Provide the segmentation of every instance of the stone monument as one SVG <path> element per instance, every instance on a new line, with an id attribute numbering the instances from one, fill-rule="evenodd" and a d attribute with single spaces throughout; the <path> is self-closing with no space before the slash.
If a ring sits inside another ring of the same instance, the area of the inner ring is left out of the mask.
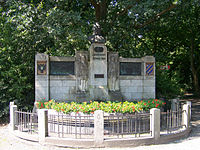
<path id="1" fill-rule="evenodd" d="M 125 58 L 119 57 L 118 52 L 108 52 L 105 44 L 106 40 L 101 34 L 101 29 L 99 24 L 95 23 L 93 27 L 93 35 L 88 38 L 91 44 L 89 51 L 76 51 L 75 57 L 63 57 L 49 56 L 46 54 L 37 54 L 35 61 L 35 89 L 36 101 L 44 98 L 49 99 L 54 99 L 58 101 L 74 101 L 105 100 L 112 100 L 116 101 L 127 100 L 133 100 L 142 99 L 155 98 L 155 58 L 152 56 L 147 56 L 140 58 Z"/>

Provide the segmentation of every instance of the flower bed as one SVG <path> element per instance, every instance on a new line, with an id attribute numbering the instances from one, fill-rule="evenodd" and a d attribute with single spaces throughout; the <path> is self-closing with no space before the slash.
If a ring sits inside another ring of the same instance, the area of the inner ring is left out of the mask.
<path id="1" fill-rule="evenodd" d="M 62 112 L 67 114 L 73 112 L 79 113 L 80 112 L 88 114 L 93 114 L 95 110 L 101 110 L 108 113 L 133 113 L 143 111 L 143 110 L 146 111 L 150 110 L 152 108 L 159 108 L 163 107 L 166 103 L 164 101 L 157 99 L 152 99 L 133 102 L 127 102 L 129 101 L 121 102 L 112 102 L 110 101 L 104 102 L 90 101 L 90 103 L 86 102 L 80 103 L 73 102 L 69 103 L 62 102 L 62 103 L 55 102 L 55 100 L 45 101 L 45 99 L 42 100 L 37 102 L 36 105 L 38 109 L 42 109 L 44 108 L 49 109 L 53 109 L 57 111 L 58 112 Z"/>

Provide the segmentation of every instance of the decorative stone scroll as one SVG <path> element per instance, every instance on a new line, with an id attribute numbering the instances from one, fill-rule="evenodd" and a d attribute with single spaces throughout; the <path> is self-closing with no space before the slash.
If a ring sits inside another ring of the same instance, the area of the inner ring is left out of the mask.
<path id="1" fill-rule="evenodd" d="M 82 52 L 77 51 L 76 54 L 76 62 L 75 60 L 76 66 L 76 88 L 78 92 L 85 92 L 87 90 L 88 74 L 89 73 L 88 66 L 88 52 L 80 51 Z"/>
<path id="2" fill-rule="evenodd" d="M 119 89 L 119 57 L 117 52 L 109 52 L 108 55 L 108 86 L 110 91 L 118 91 Z"/>

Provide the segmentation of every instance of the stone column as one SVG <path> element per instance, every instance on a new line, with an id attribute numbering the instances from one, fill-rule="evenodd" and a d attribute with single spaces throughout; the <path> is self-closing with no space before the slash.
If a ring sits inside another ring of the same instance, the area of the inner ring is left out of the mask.
<path id="1" fill-rule="evenodd" d="M 155 98 L 156 94 L 155 85 L 155 57 L 151 56 L 146 56 L 142 58 L 144 62 L 143 66 L 144 70 L 143 75 L 144 79 L 143 77 L 143 98 L 147 99 L 150 98 Z"/>
<path id="2" fill-rule="evenodd" d="M 102 110 L 98 110 L 94 112 L 94 146 L 97 147 L 103 147 L 104 139 L 104 112 Z"/>
<path id="3" fill-rule="evenodd" d="M 182 119 L 182 126 L 183 124 L 185 128 L 189 128 L 189 119 L 190 121 L 189 117 L 190 119 L 189 112 L 189 105 L 188 104 L 184 104 L 183 106 Z"/>
<path id="4" fill-rule="evenodd" d="M 17 112 L 17 105 L 13 105 L 14 103 L 15 102 L 11 102 L 10 105 L 10 126 L 12 131 L 16 130 L 16 126 L 15 126 L 17 123 L 17 116 L 15 112 L 16 110 Z"/>
<path id="5" fill-rule="evenodd" d="M 160 109 L 154 108 L 153 107 L 150 111 L 151 116 L 150 123 L 150 128 L 152 132 L 152 137 L 156 140 L 158 140 L 160 137 Z"/>
<path id="6" fill-rule="evenodd" d="M 35 56 L 35 99 L 36 101 L 40 100 L 44 98 L 47 100 L 49 100 L 49 56 L 47 54 L 43 54 L 39 53 Z"/>
<path id="7" fill-rule="evenodd" d="M 39 142 L 40 144 L 44 144 L 45 140 L 45 137 L 49 136 L 48 135 L 48 110 L 46 109 L 39 109 L 38 112 L 38 128 Z"/>

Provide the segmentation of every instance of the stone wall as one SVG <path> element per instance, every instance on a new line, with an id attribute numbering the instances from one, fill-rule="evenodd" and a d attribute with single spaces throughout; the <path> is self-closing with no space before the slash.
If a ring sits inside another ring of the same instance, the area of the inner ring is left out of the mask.
<path id="1" fill-rule="evenodd" d="M 44 98 L 47 99 L 54 99 L 58 101 L 78 101 L 101 100 L 133 100 L 142 99 L 155 98 L 155 58 L 151 56 L 148 56 L 140 58 L 119 58 L 118 53 L 114 52 L 107 52 L 107 48 L 102 44 L 92 44 L 90 49 L 90 53 L 86 52 L 77 52 L 75 57 L 61 57 L 49 56 L 45 54 L 36 54 L 35 65 L 35 96 L 36 101 Z M 95 47 L 102 48 L 103 50 L 99 52 L 98 51 L 94 52 Z"/>
<path id="2" fill-rule="evenodd" d="M 120 75 L 120 90 L 124 98 L 125 99 L 129 100 L 142 99 L 142 98 L 146 99 L 151 98 L 155 98 L 155 58 L 151 56 L 145 56 L 147 57 L 139 58 L 120 58 L 120 62 L 136 62 L 141 63 L 141 75 L 132 76 L 128 75 Z M 146 72 L 147 70 L 145 65 L 149 63 L 152 63 L 154 68 L 153 69 L 153 73 L 150 75 L 149 76 Z"/>

